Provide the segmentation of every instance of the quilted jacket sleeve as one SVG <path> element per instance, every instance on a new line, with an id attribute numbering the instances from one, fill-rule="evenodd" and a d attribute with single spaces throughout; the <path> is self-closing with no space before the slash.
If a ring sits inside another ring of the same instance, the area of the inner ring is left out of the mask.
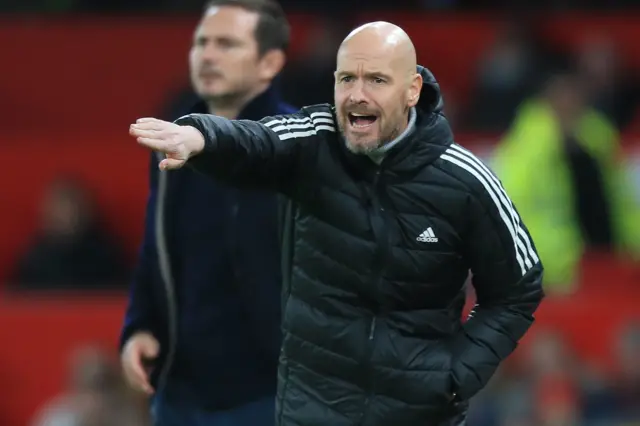
<path id="1" fill-rule="evenodd" d="M 188 164 L 201 172 L 237 187 L 274 190 L 290 195 L 300 176 L 305 170 L 301 165 L 306 157 L 312 156 L 318 142 L 326 133 L 335 133 L 336 129 L 332 118 L 332 114 L 326 111 L 314 111 L 312 107 L 307 107 L 294 114 L 266 117 L 260 121 L 240 120 L 229 120 L 225 118 L 206 114 L 193 114 L 177 119 L 176 124 L 194 126 L 205 136 L 205 151 L 190 159 Z"/>
<path id="2" fill-rule="evenodd" d="M 465 253 L 471 267 L 472 280 L 477 296 L 477 305 L 454 342 L 452 372 L 455 391 L 459 400 L 468 400 L 485 386 L 503 360 L 513 352 L 519 341 L 534 322 L 534 314 L 543 297 L 542 281 L 543 269 L 530 234 L 499 180 L 478 160 L 471 160 L 466 167 L 474 176 L 468 201 L 467 216 L 470 222 L 465 238 Z"/>

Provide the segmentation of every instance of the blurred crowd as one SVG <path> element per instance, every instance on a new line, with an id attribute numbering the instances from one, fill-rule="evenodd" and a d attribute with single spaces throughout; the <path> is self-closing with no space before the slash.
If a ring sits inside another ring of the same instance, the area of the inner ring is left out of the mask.
<path id="1" fill-rule="evenodd" d="M 19 259 L 9 279 L 20 290 L 86 290 L 119 287 L 124 288 L 128 280 L 129 272 L 128 262 L 117 239 L 113 238 L 102 225 L 106 222 L 101 216 L 88 188 L 83 185 L 83 181 L 72 176 L 62 176 L 51 183 L 41 203 L 40 226 L 35 232 L 25 251 Z"/>
<path id="2" fill-rule="evenodd" d="M 611 349 L 614 356 L 615 366 L 611 371 L 603 371 L 600 367 L 586 364 L 567 344 L 566 340 L 551 329 L 538 334 L 525 353 L 520 353 L 501 368 L 488 387 L 479 394 L 472 407 L 468 425 L 473 426 L 633 426 L 640 425 L 640 327 L 640 321 L 619 331 L 617 342 Z"/>
<path id="3" fill-rule="evenodd" d="M 560 51 L 536 38 L 535 26 L 525 19 L 508 22 L 472 72 L 475 83 L 469 99 L 448 99 L 445 87 L 446 111 L 456 131 L 486 132 L 500 135 L 499 142 L 487 160 L 502 180 L 533 235 L 546 268 L 546 287 L 550 296 L 580 291 L 580 260 L 586 251 L 610 252 L 632 260 L 640 254 L 640 188 L 629 168 L 621 167 L 620 133 L 640 124 L 640 79 L 626 68 L 615 44 L 603 34 L 595 34 L 576 51 Z M 615 333 L 620 337 L 611 351 L 616 362 L 611 369 L 586 364 L 554 330 L 538 334 L 534 343 L 503 367 L 490 386 L 476 399 L 468 426 L 640 426 L 640 317 Z M 103 217 L 84 182 L 71 176 L 62 176 L 52 183 L 41 204 L 41 224 L 11 273 L 12 289 L 22 291 L 126 288 L 131 266 L 121 242 L 108 230 L 108 217 Z M 85 347 L 73 357 L 68 393 L 50 402 L 36 417 L 33 426 L 146 425 L 143 403 L 127 391 L 107 350 Z M 335 52 L 351 23 L 328 18 L 312 37 L 305 56 L 293 58 L 280 80 L 286 100 L 297 106 L 332 101 Z M 4 0 L 0 6 L 2 11 L 159 11 L 199 11 L 202 1 L 172 0 L 103 1 L 97 0 Z M 525 2 L 442 0 L 407 0 L 394 3 L 394 7 L 457 10 L 526 6 Z M 543 2 L 557 8 L 634 7 L 638 2 L 621 0 L 589 1 Z M 157 111 L 170 118 L 195 98 L 187 88 L 182 93 L 174 94 Z M 281 2 L 289 9 L 343 8 L 345 2 L 294 1 Z M 385 7 L 389 2 L 375 1 L 366 5 Z"/>
<path id="4" fill-rule="evenodd" d="M 118 365 L 113 357 L 109 356 L 110 352 L 96 346 L 81 346 L 71 356 L 68 372 L 68 386 L 61 394 L 56 396 L 49 402 L 35 415 L 32 426 L 141 426 L 149 424 L 149 416 L 145 401 L 128 388 L 121 376 Z"/>

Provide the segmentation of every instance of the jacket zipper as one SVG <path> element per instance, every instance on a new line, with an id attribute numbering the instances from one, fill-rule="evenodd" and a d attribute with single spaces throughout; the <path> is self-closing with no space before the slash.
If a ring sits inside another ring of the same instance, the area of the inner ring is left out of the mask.
<path id="1" fill-rule="evenodd" d="M 368 374 L 367 381 L 367 386 L 366 393 L 361 412 L 360 413 L 360 417 L 359 426 L 365 426 L 370 402 L 373 396 L 374 383 L 373 382 L 373 371 L 371 362 L 371 358 L 373 353 L 376 328 L 376 316 L 373 316 L 369 325 L 369 331 L 367 345 L 367 365 L 366 374 Z"/>
<path id="2" fill-rule="evenodd" d="M 167 191 L 168 179 L 168 173 L 164 172 L 159 172 L 158 179 L 158 198 L 156 206 L 155 224 L 156 242 L 156 246 L 161 277 L 163 282 L 166 295 L 168 311 L 168 346 L 166 358 L 158 377 L 157 392 L 161 390 L 165 387 L 171 367 L 174 361 L 177 342 L 177 303 L 175 295 L 175 290 L 173 278 L 171 272 L 169 255 L 167 245 L 164 218 L 164 214 Z"/>
<path id="3" fill-rule="evenodd" d="M 380 168 L 376 173 L 373 182 L 374 193 L 372 199 L 373 217 L 381 222 L 372 224 L 374 235 L 378 242 L 379 246 L 374 264 L 375 278 L 375 291 L 378 295 L 386 267 L 386 262 L 388 255 L 389 247 L 388 234 L 384 217 L 384 209 L 381 205 L 377 197 L 379 176 L 382 174 Z M 359 424 L 362 426 L 366 425 L 366 421 L 369 410 L 369 404 L 375 392 L 375 384 L 371 359 L 373 355 L 377 322 L 377 314 L 374 314 L 370 322 L 368 338 L 367 364 L 369 377 L 367 379 L 368 384 Z M 384 311 L 384 307 L 382 301 L 377 301 L 380 305 L 379 310 Z"/>

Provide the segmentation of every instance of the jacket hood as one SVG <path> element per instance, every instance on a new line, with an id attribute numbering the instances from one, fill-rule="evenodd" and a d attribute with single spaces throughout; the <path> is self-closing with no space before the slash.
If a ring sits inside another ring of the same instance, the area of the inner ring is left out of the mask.
<path id="1" fill-rule="evenodd" d="M 423 66 L 417 65 L 417 72 L 422 76 L 423 84 L 420 95 L 420 98 L 417 106 L 424 111 L 430 113 L 436 112 L 437 113 L 442 112 L 444 106 L 444 102 L 441 94 L 440 87 L 432 72 Z"/>

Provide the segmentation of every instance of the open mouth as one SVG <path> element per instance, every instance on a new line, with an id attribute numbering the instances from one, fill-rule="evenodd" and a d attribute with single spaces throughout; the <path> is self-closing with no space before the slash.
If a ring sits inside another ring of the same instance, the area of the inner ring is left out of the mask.
<path id="1" fill-rule="evenodd" d="M 373 115 L 369 115 L 356 113 L 349 113 L 348 115 L 349 121 L 352 127 L 362 129 L 368 128 L 376 122 L 377 116 Z"/>

